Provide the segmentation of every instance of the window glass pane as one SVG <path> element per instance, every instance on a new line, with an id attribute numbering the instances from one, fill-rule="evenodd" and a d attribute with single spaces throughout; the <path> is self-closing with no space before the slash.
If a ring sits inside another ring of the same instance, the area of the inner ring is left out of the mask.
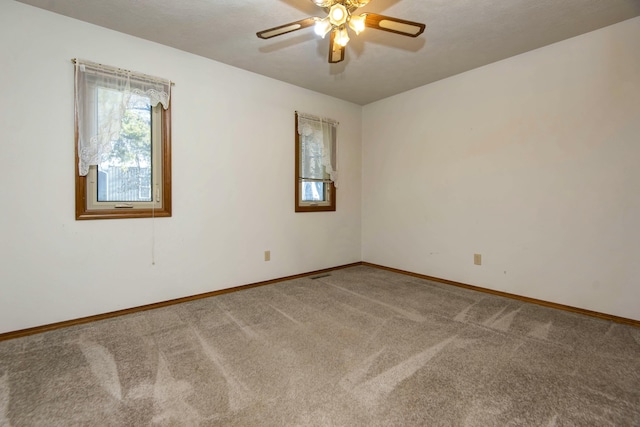
<path id="1" fill-rule="evenodd" d="M 302 178 L 321 179 L 326 179 L 329 177 L 325 172 L 325 168 L 322 164 L 323 152 L 323 145 L 321 141 L 319 143 L 315 138 L 307 137 L 301 137 L 301 174 Z"/>
<path id="2" fill-rule="evenodd" d="M 321 201 L 325 201 L 326 197 L 325 186 L 327 184 L 320 182 L 306 182 L 302 181 L 302 201 L 305 202 Z"/>
<path id="3" fill-rule="evenodd" d="M 126 109 L 117 139 L 111 141 L 111 150 L 98 166 L 97 181 L 98 187 L 97 196 L 98 202 L 152 202 L 152 176 L 151 109 L 149 97 L 132 95 Z M 108 104 L 113 102 L 118 95 L 106 88 L 98 88 L 97 116 L 99 128 L 101 119 L 106 113 Z"/>

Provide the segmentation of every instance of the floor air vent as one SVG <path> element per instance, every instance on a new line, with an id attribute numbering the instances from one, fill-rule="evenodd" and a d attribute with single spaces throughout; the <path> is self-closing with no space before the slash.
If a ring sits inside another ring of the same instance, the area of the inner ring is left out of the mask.
<path id="1" fill-rule="evenodd" d="M 313 280 L 326 277 L 331 276 L 330 272 L 325 274 L 321 274 L 316 276 L 312 276 L 311 279 Z"/>

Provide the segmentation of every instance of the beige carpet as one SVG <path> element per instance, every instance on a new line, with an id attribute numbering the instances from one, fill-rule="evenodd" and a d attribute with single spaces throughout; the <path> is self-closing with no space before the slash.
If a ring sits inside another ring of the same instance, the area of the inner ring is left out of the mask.
<path id="1" fill-rule="evenodd" d="M 511 426 L 640 426 L 640 329 L 417 279 L 369 267 L 360 266 L 332 272 L 328 277 L 290 281 L 0 343 L 0 426 Z"/>

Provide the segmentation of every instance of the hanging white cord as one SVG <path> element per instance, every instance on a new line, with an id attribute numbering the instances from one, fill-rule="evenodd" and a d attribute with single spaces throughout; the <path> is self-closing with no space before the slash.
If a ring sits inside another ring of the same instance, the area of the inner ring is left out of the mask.
<path id="1" fill-rule="evenodd" d="M 155 266 L 155 200 L 153 200 L 152 205 L 152 232 L 151 253 L 151 262 L 152 266 Z"/>

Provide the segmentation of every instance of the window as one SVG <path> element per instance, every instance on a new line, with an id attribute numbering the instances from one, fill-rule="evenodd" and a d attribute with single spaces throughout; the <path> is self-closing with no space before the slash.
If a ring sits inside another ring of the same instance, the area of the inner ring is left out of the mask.
<path id="1" fill-rule="evenodd" d="M 171 174 L 170 109 L 169 104 L 171 82 L 137 73 L 80 60 L 75 60 L 76 188 L 76 219 L 171 217 Z"/>
<path id="2" fill-rule="evenodd" d="M 336 211 L 336 138 L 337 122 L 331 120 L 296 112 L 295 119 L 296 135 L 295 162 L 295 212 Z"/>

